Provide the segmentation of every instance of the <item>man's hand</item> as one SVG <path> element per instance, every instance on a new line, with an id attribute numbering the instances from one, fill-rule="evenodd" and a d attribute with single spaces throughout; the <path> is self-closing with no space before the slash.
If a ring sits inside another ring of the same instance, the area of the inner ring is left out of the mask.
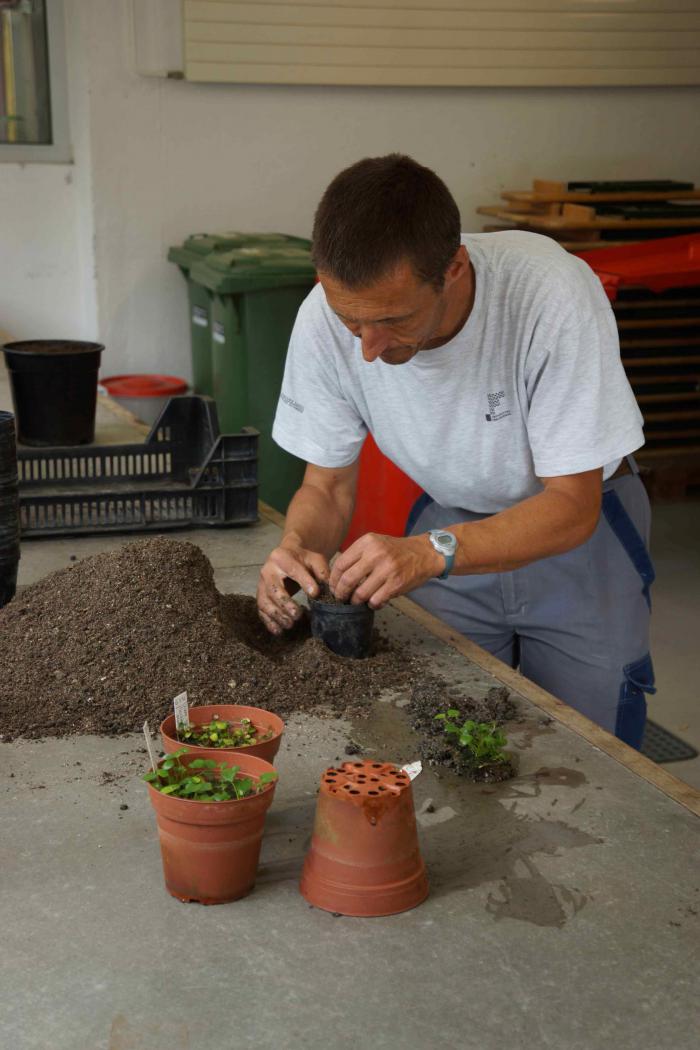
<path id="1" fill-rule="evenodd" d="M 427 534 L 403 538 L 399 538 L 369 533 L 359 539 L 334 562 L 330 579 L 330 588 L 341 601 L 351 598 L 353 604 L 368 602 L 374 608 L 379 608 L 391 599 L 412 590 L 443 571 L 444 559 L 432 546 Z"/>
<path id="2" fill-rule="evenodd" d="M 284 542 L 269 555 L 261 571 L 257 589 L 257 605 L 260 618 L 271 634 L 280 635 L 284 629 L 289 629 L 301 615 L 301 609 L 290 597 L 300 588 L 313 597 L 319 592 L 318 583 L 329 581 L 329 567 L 326 558 L 321 554 L 307 550 L 300 546 Z"/>

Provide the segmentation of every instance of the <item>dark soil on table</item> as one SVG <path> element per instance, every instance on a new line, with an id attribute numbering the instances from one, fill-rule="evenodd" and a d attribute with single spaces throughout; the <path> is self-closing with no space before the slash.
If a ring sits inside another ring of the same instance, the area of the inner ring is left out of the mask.
<path id="1" fill-rule="evenodd" d="M 492 687 L 483 699 L 466 696 L 442 683 L 434 681 L 418 681 L 413 685 L 408 709 L 412 726 L 421 736 L 420 752 L 422 760 L 433 766 L 440 766 L 479 782 L 496 782 L 512 778 L 516 773 L 514 761 L 509 757 L 508 761 L 487 766 L 477 769 L 470 764 L 464 750 L 451 742 L 444 732 L 442 724 L 435 716 L 451 709 L 458 711 L 460 715 L 453 720 L 460 725 L 470 719 L 477 722 L 496 723 L 500 726 L 514 719 L 517 713 L 517 707 L 506 687 Z"/>
<path id="2" fill-rule="evenodd" d="M 115 551 L 85 559 L 24 589 L 0 613 L 0 736 L 5 740 L 92 733 L 109 735 L 138 731 L 146 718 L 153 731 L 170 711 L 173 697 L 186 689 L 191 704 L 238 703 L 262 707 L 284 716 L 300 710 L 362 717 L 385 688 L 408 690 L 413 683 L 432 680 L 422 659 L 376 635 L 372 656 L 362 661 L 337 657 L 319 641 L 311 638 L 306 616 L 281 638 L 273 638 L 259 621 L 253 597 L 219 594 L 215 587 L 211 565 L 197 545 L 161 538 L 152 538 L 125 545 Z"/>

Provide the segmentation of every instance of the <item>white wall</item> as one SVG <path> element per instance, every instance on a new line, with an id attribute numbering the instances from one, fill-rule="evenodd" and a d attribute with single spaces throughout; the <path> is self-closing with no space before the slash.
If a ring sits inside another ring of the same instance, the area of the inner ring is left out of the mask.
<path id="1" fill-rule="evenodd" d="M 184 283 L 176 268 L 166 261 L 167 248 L 191 232 L 216 229 L 273 230 L 308 236 L 316 202 L 328 181 L 342 167 L 363 156 L 400 150 L 435 168 L 449 184 L 462 210 L 465 228 L 479 230 L 484 220 L 474 214 L 476 204 L 496 202 L 501 188 L 525 188 L 533 178 L 678 177 L 700 180 L 699 89 L 334 89 L 201 85 L 138 76 L 134 71 L 130 4 L 103 0 L 67 0 L 67 33 L 71 47 L 85 57 L 71 63 L 71 78 L 83 78 L 83 91 L 73 98 L 71 121 L 90 140 L 79 161 L 80 195 L 46 169 L 9 172 L 0 167 L 0 221 L 21 264 L 16 269 L 8 252 L 0 261 L 0 323 L 24 336 L 67 331 L 72 319 L 77 333 L 90 315 L 82 299 L 91 279 L 89 265 L 77 270 L 70 263 L 77 244 L 85 256 L 90 221 L 94 221 L 96 286 L 86 293 L 96 301 L 95 331 L 109 346 L 103 371 L 154 370 L 189 375 L 188 333 Z M 34 314 L 33 273 L 47 256 L 53 261 L 42 279 L 42 308 Z M 7 204 L 5 186 L 11 186 L 15 204 Z M 74 111 L 89 98 L 88 114 Z M 6 296 L 6 277 L 11 276 L 11 292 Z"/>

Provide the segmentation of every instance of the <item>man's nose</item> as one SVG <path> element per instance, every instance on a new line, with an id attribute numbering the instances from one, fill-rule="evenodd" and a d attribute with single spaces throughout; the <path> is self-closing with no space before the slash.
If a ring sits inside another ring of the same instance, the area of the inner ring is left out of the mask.
<path id="1" fill-rule="evenodd" d="M 372 326 L 363 326 L 360 333 L 363 359 L 367 362 L 373 362 L 390 346 L 390 340 L 388 334 L 380 329 Z"/>

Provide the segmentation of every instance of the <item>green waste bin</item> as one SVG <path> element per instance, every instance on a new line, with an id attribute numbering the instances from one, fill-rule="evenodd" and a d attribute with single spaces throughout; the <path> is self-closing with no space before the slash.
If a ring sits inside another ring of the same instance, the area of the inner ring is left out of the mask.
<path id="1" fill-rule="evenodd" d="M 229 251 L 238 247 L 246 247 L 252 242 L 264 245 L 284 245 L 291 239 L 284 235 L 272 233 L 248 234 L 232 231 L 212 234 L 203 233 L 190 236 L 180 245 L 171 246 L 167 258 L 178 266 L 187 283 L 190 321 L 193 388 L 196 393 L 213 396 L 211 349 L 211 291 L 192 278 L 191 272 L 196 263 L 201 262 L 212 253 Z"/>
<path id="2" fill-rule="evenodd" d="M 304 463 L 280 449 L 272 440 L 271 431 L 280 390 L 289 340 L 298 309 L 314 284 L 315 272 L 310 255 L 310 241 L 288 237 L 283 243 L 262 240 L 252 233 L 246 245 L 225 252 L 215 251 L 193 267 L 190 279 L 211 292 L 211 345 L 212 381 L 222 432 L 238 431 L 242 426 L 252 426 L 260 431 L 259 452 L 259 497 L 283 514 L 303 477 Z"/>

